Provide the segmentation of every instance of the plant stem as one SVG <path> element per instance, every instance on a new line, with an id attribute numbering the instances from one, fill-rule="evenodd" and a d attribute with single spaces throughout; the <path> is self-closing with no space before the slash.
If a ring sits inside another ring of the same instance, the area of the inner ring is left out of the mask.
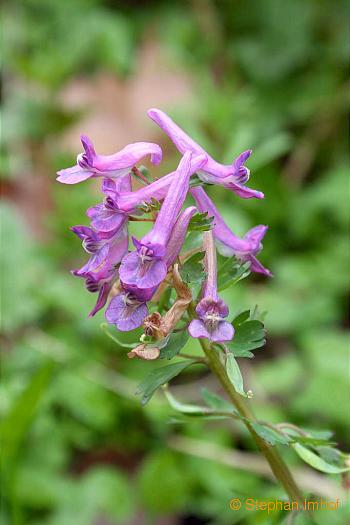
<path id="1" fill-rule="evenodd" d="M 283 486 L 291 500 L 300 502 L 303 501 L 303 497 L 293 478 L 291 473 L 275 447 L 269 446 L 254 430 L 247 420 L 244 422 L 257 445 L 265 457 L 269 464 L 272 471 L 276 478 Z M 208 361 L 208 364 L 214 374 L 218 379 L 236 408 L 241 415 L 249 420 L 254 420 L 254 417 L 244 398 L 236 392 L 216 351 L 211 347 L 209 342 L 205 339 L 199 339 L 200 343 Z"/>
<path id="2" fill-rule="evenodd" d="M 138 222 L 154 222 L 153 219 L 145 218 L 141 218 L 130 216 L 129 217 L 129 221 Z"/>
<path id="3" fill-rule="evenodd" d="M 149 184 L 149 182 L 148 180 L 136 166 L 134 166 L 131 170 L 134 175 L 147 185 Z"/>

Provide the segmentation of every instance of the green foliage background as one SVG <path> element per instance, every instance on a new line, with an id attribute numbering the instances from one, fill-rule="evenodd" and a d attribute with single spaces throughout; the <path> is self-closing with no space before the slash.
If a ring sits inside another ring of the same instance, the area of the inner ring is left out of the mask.
<path id="1" fill-rule="evenodd" d="M 185 437 L 253 453 L 254 446 L 242 427 L 217 421 L 171 424 L 172 411 L 159 394 L 143 409 L 134 394 L 137 384 L 156 364 L 127 360 L 126 352 L 101 332 L 102 313 L 93 320 L 85 318 L 94 300 L 68 271 L 83 261 L 80 247 L 67 228 L 84 220 L 84 211 L 95 199 L 88 184 L 66 188 L 55 183 L 55 170 L 72 164 L 74 158 L 60 146 L 60 138 L 82 115 L 63 107 L 59 93 L 74 76 L 92 78 L 102 70 L 126 80 L 138 71 L 138 51 L 150 27 L 168 61 L 190 76 L 196 89 L 192 104 L 183 106 L 176 99 L 169 110 L 216 159 L 229 163 L 242 149 L 253 148 L 251 185 L 265 192 L 264 202 L 243 201 L 217 187 L 211 193 L 230 226 L 240 234 L 258 223 L 270 225 L 261 258 L 276 276 L 271 280 L 253 277 L 222 293 L 233 315 L 257 304 L 266 311 L 267 347 L 258 351 L 256 359 L 243 364 L 247 386 L 255 392 L 254 408 L 258 416 L 275 422 L 290 421 L 305 427 L 331 428 L 343 449 L 349 436 L 349 419 L 345 409 L 349 397 L 347 320 L 348 278 L 348 213 L 345 115 L 349 104 L 346 75 L 349 41 L 347 30 L 348 7 L 345 0 L 245 0 L 152 2 L 80 0 L 24 0 L 18 3 L 6 1 L 3 10 L 5 70 L 1 167 L 5 198 L 2 207 L 2 378 L 1 387 L 3 499 L 0 520 L 3 524 L 65 525 L 153 523 L 196 524 L 279 524 L 286 516 L 229 510 L 230 497 L 282 498 L 281 488 L 255 473 L 174 451 L 174 438 Z M 41 222 L 47 236 L 40 240 L 27 229 L 26 215 L 15 196 L 25 189 L 28 177 L 45 179 L 50 206 Z M 187 373 L 173 389 L 185 402 L 198 399 L 198 389 L 212 381 L 200 371 Z M 302 466 L 291 452 L 281 450 L 290 465 Z M 334 523 L 344 523 L 346 510 L 331 514 Z M 320 512 L 317 523 L 329 524 L 329 515 Z M 41 174 L 35 173 L 38 151 Z"/>

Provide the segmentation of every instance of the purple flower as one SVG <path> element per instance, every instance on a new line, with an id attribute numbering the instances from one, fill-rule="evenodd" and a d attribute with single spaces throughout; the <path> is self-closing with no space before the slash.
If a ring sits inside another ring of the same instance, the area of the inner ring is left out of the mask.
<path id="1" fill-rule="evenodd" d="M 123 214 L 128 214 L 137 213 L 137 207 L 145 204 L 155 199 L 160 201 L 164 199 L 168 192 L 170 185 L 174 178 L 178 175 L 178 170 L 170 173 L 146 186 L 131 192 L 131 183 L 128 188 L 123 177 L 116 180 L 108 179 L 104 179 L 102 187 L 102 191 L 107 197 L 104 203 L 88 209 L 88 216 L 95 219 L 96 217 L 102 221 L 91 225 L 99 229 L 106 228 L 104 225 L 110 222 L 113 224 L 118 221 L 117 216 L 123 216 Z M 190 162 L 194 164 L 194 169 L 198 165 L 197 156 Z"/>
<path id="2" fill-rule="evenodd" d="M 229 310 L 226 304 L 219 297 L 217 293 L 217 275 L 216 254 L 213 235 L 212 231 L 206 231 L 204 234 L 204 242 L 206 279 L 203 289 L 202 298 L 196 308 L 196 312 L 199 318 L 191 321 L 188 329 L 191 336 L 195 338 L 207 338 L 211 341 L 216 342 L 222 342 L 232 340 L 234 333 L 234 329 L 231 323 L 224 320 L 229 315 Z"/>
<path id="3" fill-rule="evenodd" d="M 165 253 L 164 260 L 168 268 L 175 262 L 180 252 L 186 236 L 188 226 L 191 219 L 193 215 L 197 212 L 197 208 L 194 205 L 185 209 L 179 216 L 172 231 Z"/>
<path id="4" fill-rule="evenodd" d="M 213 184 L 219 184 L 232 191 L 243 198 L 264 198 L 264 193 L 246 187 L 245 184 L 249 179 L 250 171 L 244 164 L 251 154 L 251 149 L 242 153 L 235 159 L 231 165 L 224 165 L 217 162 L 205 152 L 205 150 L 185 133 L 167 114 L 158 109 L 150 109 L 147 114 L 155 123 L 159 125 L 162 129 L 170 138 L 177 148 L 182 154 L 186 151 L 191 151 L 197 155 L 205 153 L 207 157 L 207 162 L 198 173 L 199 177 L 205 182 Z"/>
<path id="5" fill-rule="evenodd" d="M 92 207 L 87 210 L 87 215 L 91 220 L 92 227 L 102 232 L 107 232 L 121 228 L 125 222 L 126 216 L 125 212 L 121 211 L 115 201 L 115 196 L 120 192 L 124 192 L 131 193 L 131 181 L 129 173 L 115 180 L 109 179 L 104 179 L 102 185 L 102 191 L 106 196 L 104 202 Z"/>
<path id="6" fill-rule="evenodd" d="M 86 288 L 91 292 L 99 292 L 98 298 L 94 309 L 90 312 L 89 316 L 95 315 L 106 303 L 110 291 L 117 276 L 116 266 L 121 260 L 127 251 L 128 245 L 128 236 L 126 222 L 126 218 L 123 225 L 115 230 L 110 232 L 98 232 L 89 227 L 83 226 L 78 226 L 72 227 L 72 231 L 83 241 L 83 246 L 86 251 L 91 254 L 89 261 L 80 269 L 71 271 L 75 275 L 85 279 Z"/>
<path id="7" fill-rule="evenodd" d="M 139 300 L 131 293 L 126 292 L 114 297 L 111 301 L 106 311 L 105 315 L 108 322 L 115 325 L 121 331 L 128 331 L 136 328 L 140 326 L 145 318 L 148 314 L 148 310 L 147 305 Z"/>
<path id="8" fill-rule="evenodd" d="M 169 189 L 171 183 L 178 173 L 177 170 L 153 182 L 149 185 L 141 188 L 135 191 L 115 191 L 114 200 L 117 207 L 120 212 L 129 213 L 134 213 L 137 207 L 138 206 L 150 202 L 152 198 L 160 201 L 165 198 Z"/>
<path id="9" fill-rule="evenodd" d="M 191 193 L 195 199 L 197 205 L 201 212 L 208 212 L 209 216 L 214 216 L 214 223 L 213 233 L 218 245 L 218 249 L 221 254 L 227 257 L 233 256 L 242 261 L 248 261 L 251 263 L 250 270 L 254 272 L 263 274 L 272 277 L 272 273 L 259 262 L 256 256 L 262 249 L 262 240 L 268 228 L 265 224 L 257 226 L 247 232 L 243 239 L 236 236 L 227 225 L 212 201 L 202 187 L 191 188 Z"/>
<path id="10" fill-rule="evenodd" d="M 132 238 L 137 251 L 129 253 L 123 260 L 120 267 L 120 277 L 122 282 L 128 285 L 135 285 L 139 288 L 151 288 L 158 285 L 165 278 L 167 271 L 167 266 L 164 260 L 167 244 L 177 217 L 184 202 L 188 191 L 190 177 L 205 161 L 206 157 L 202 155 L 197 157 L 191 162 L 192 155 L 191 152 L 186 152 L 179 164 L 176 177 L 174 177 L 157 218 L 151 231 L 146 234 L 139 242 L 136 238 Z"/>
<path id="11" fill-rule="evenodd" d="M 84 149 L 84 153 L 79 154 L 77 158 L 77 164 L 73 167 L 62 170 L 58 172 L 57 180 L 62 183 L 69 184 L 75 184 L 92 177 L 98 177 L 117 178 L 128 173 L 139 161 L 150 154 L 152 164 L 160 164 L 162 157 L 162 153 L 161 149 L 157 144 L 144 142 L 133 143 L 128 145 L 118 152 L 111 155 L 97 155 L 89 138 L 82 134 L 81 141 Z"/>
<path id="12" fill-rule="evenodd" d="M 123 292 L 112 299 L 106 311 L 106 318 L 109 323 L 114 324 L 121 331 L 127 331 L 139 327 L 143 322 L 148 313 L 146 302 L 150 300 L 159 286 L 145 289 L 141 289 L 134 285 L 127 285 L 122 282 Z M 191 218 L 196 212 L 196 208 L 193 206 L 184 210 L 180 215 L 176 222 L 169 240 L 164 257 L 164 261 L 168 269 L 175 261 L 180 251 L 185 238 L 189 222 Z"/>

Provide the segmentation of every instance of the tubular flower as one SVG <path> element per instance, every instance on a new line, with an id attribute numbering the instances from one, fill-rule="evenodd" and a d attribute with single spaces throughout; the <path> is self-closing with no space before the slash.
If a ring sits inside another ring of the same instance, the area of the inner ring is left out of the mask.
<path id="1" fill-rule="evenodd" d="M 112 299 L 106 311 L 106 318 L 109 323 L 115 324 L 120 331 L 127 331 L 141 326 L 148 313 L 146 302 L 150 300 L 156 291 L 158 286 L 151 288 L 141 289 L 134 285 L 127 285 L 121 281 L 122 289 L 122 293 Z M 185 238 L 189 222 L 191 218 L 196 212 L 196 208 L 192 206 L 184 210 L 180 215 L 176 222 L 169 240 L 164 257 L 164 261 L 168 269 L 175 261 L 180 251 Z"/>
<path id="2" fill-rule="evenodd" d="M 198 175 L 204 182 L 221 185 L 235 193 L 242 198 L 265 198 L 263 193 L 246 187 L 245 184 L 249 179 L 250 171 L 244 164 L 253 151 L 249 150 L 242 153 L 235 159 L 231 165 L 224 165 L 217 162 L 198 144 L 192 139 L 165 113 L 159 109 L 153 108 L 148 111 L 148 115 L 169 137 L 179 151 L 183 154 L 187 151 L 191 151 L 197 155 L 204 153 L 207 157 L 207 163 L 198 171 Z"/>
<path id="3" fill-rule="evenodd" d="M 98 232 L 91 228 L 84 226 L 78 226 L 72 227 L 72 231 L 83 241 L 83 246 L 86 251 L 91 254 L 89 261 L 80 269 L 71 271 L 75 275 L 85 279 L 86 288 L 91 292 L 97 292 L 99 293 L 96 305 L 89 315 L 93 316 L 105 305 L 110 291 L 117 276 L 116 264 L 117 266 L 127 251 L 128 245 L 128 236 L 126 220 L 123 225 L 115 230 L 110 232 Z"/>
<path id="4" fill-rule="evenodd" d="M 145 203 L 149 202 L 153 199 L 160 200 L 164 199 L 168 191 L 173 178 L 175 178 L 178 172 L 174 171 L 163 177 L 153 182 L 149 185 L 141 188 L 135 191 L 120 191 L 116 190 L 114 195 L 115 205 L 120 212 L 129 213 L 134 213 L 137 207 Z"/>
<path id="5" fill-rule="evenodd" d="M 229 315 L 229 310 L 226 304 L 219 297 L 217 293 L 217 271 L 216 254 L 213 235 L 211 231 L 204 232 L 204 241 L 203 246 L 205 253 L 205 257 L 204 261 L 206 273 L 206 279 L 203 289 L 202 298 L 196 308 L 196 312 L 199 318 L 191 321 L 188 329 L 191 336 L 195 338 L 207 338 L 211 341 L 216 342 L 222 342 L 232 340 L 234 333 L 234 329 L 231 323 L 224 320 Z"/>
<path id="6" fill-rule="evenodd" d="M 259 262 L 256 256 L 262 249 L 262 240 L 268 228 L 266 225 L 259 225 L 248 231 L 242 239 L 236 236 L 227 225 L 212 201 L 206 193 L 204 189 L 200 187 L 190 189 L 191 193 L 195 200 L 198 207 L 201 212 L 208 212 L 209 216 L 214 216 L 214 224 L 213 233 L 218 245 L 218 249 L 221 254 L 228 257 L 234 256 L 241 261 L 248 261 L 251 263 L 250 270 L 254 272 L 263 274 L 272 277 L 272 273 Z"/>
<path id="7" fill-rule="evenodd" d="M 143 321 L 148 314 L 148 309 L 146 303 L 139 300 L 131 292 L 126 292 L 121 294 L 120 294 L 112 299 L 106 311 L 105 317 L 108 323 L 115 324 L 119 331 L 128 331 L 136 328 L 142 325 Z"/>
<path id="8" fill-rule="evenodd" d="M 129 174 L 121 177 L 116 180 L 108 179 L 104 179 L 102 185 L 102 191 L 106 196 L 105 200 L 101 203 L 88 209 L 86 213 L 91 220 L 92 227 L 102 232 L 108 232 L 122 227 L 127 216 L 124 212 L 120 211 L 115 201 L 115 195 L 119 192 L 130 192 L 131 188 L 131 180 Z"/>
<path id="9" fill-rule="evenodd" d="M 158 285 L 165 278 L 167 271 L 167 266 L 164 258 L 166 251 L 166 247 L 178 215 L 185 200 L 188 190 L 190 177 L 198 168 L 202 166 L 206 159 L 204 155 L 198 157 L 191 163 L 192 156 L 191 152 L 186 152 L 179 164 L 176 177 L 174 177 L 157 218 L 151 231 L 146 234 L 140 241 L 134 238 L 132 238 L 137 251 L 129 253 L 123 260 L 120 267 L 120 277 L 122 282 L 127 285 L 135 285 L 139 288 L 151 288 Z"/>
<path id="10" fill-rule="evenodd" d="M 145 142 L 133 143 L 126 146 L 117 153 L 110 155 L 97 155 L 92 143 L 88 137 L 82 134 L 81 141 L 85 152 L 78 155 L 76 165 L 70 168 L 64 169 L 58 172 L 57 180 L 62 183 L 69 184 L 75 184 L 92 177 L 105 177 L 114 179 L 127 174 L 139 161 L 150 154 L 152 164 L 160 164 L 162 157 L 162 153 L 161 149 L 157 144 Z"/>

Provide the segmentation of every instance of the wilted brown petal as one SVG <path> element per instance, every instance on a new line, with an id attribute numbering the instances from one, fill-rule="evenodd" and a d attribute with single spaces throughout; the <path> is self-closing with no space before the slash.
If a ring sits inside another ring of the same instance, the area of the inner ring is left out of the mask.
<path id="1" fill-rule="evenodd" d="M 150 345 L 142 344 L 136 347 L 127 354 L 129 358 L 133 358 L 138 357 L 145 360 L 154 360 L 158 358 L 160 354 L 160 349 L 156 347 L 151 347 Z"/>
<path id="2" fill-rule="evenodd" d="M 192 300 L 192 295 L 191 291 L 187 285 L 182 281 L 177 264 L 173 267 L 173 283 L 177 294 L 177 298 L 174 304 L 162 319 L 161 327 L 164 335 L 167 335 L 173 331 L 179 321 L 182 317 L 188 306 Z"/>

